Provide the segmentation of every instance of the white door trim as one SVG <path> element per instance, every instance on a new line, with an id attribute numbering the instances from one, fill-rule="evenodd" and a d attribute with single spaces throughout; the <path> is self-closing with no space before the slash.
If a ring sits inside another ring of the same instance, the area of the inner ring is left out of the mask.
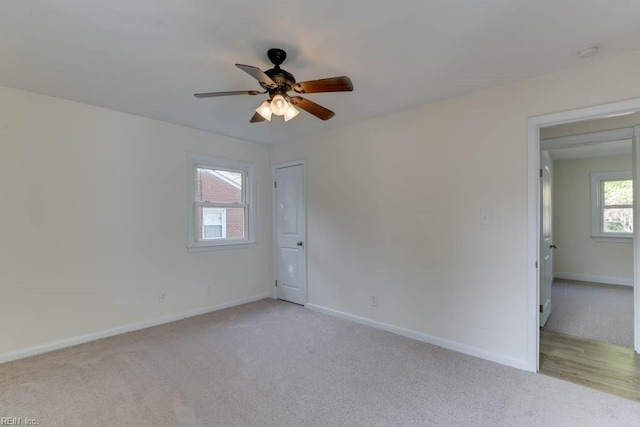
<path id="1" fill-rule="evenodd" d="M 539 368 L 539 273 L 538 265 L 539 249 L 539 208 L 540 128 L 560 124 L 604 117 L 632 111 L 636 112 L 640 111 L 640 98 L 529 118 L 527 124 L 527 272 L 527 370 L 537 372 Z M 636 352 L 640 352 L 640 316 L 637 309 L 640 305 L 640 292 L 638 288 L 638 278 L 640 270 L 640 263 L 636 260 L 640 254 L 640 234 L 638 227 L 634 227 L 634 297 L 635 301 L 634 320 L 634 347 Z M 634 140 L 634 163 L 640 164 L 640 137 L 636 136 Z M 634 166 L 634 174 L 635 182 L 640 182 L 640 168 Z M 638 209 L 634 209 L 634 220 L 639 217 Z M 640 193 L 640 189 L 635 186 L 636 196 Z M 638 204 L 635 198 L 634 205 Z"/>
<path id="2" fill-rule="evenodd" d="M 640 289 L 638 289 L 640 281 L 640 230 L 634 225 L 633 242 L 634 248 L 633 252 L 634 266 L 634 276 L 633 280 L 634 292 L 634 349 L 636 353 L 640 353 Z M 634 135 L 632 147 L 633 162 L 632 167 L 634 179 L 634 203 L 633 220 L 635 224 L 640 224 L 640 210 L 638 207 L 640 204 L 640 177 L 640 126 L 634 126 Z"/>
<path id="3" fill-rule="evenodd" d="M 307 219 L 307 206 L 306 187 L 307 179 L 306 164 L 304 160 L 297 160 L 295 161 L 272 164 L 272 181 L 275 185 L 272 185 L 272 250 L 272 264 L 273 268 L 271 284 L 272 288 L 272 297 L 277 300 L 277 290 L 275 284 L 277 277 L 277 223 L 276 189 L 275 186 L 277 169 L 295 166 L 303 166 L 303 203 L 305 214 L 305 224 L 308 224 Z M 307 252 L 305 249 L 305 261 L 304 282 L 306 299 L 305 304 L 308 302 L 308 275 L 306 265 L 307 267 Z M 304 238 L 305 246 L 307 246 L 307 232 L 305 227 L 305 234 Z"/>
<path id="4" fill-rule="evenodd" d="M 632 139 L 634 135 L 634 131 L 633 127 L 626 127 L 613 130 L 596 132 L 592 132 L 584 134 L 553 138 L 543 139 L 540 142 L 541 150 L 556 149 L 564 147 L 571 147 L 617 141 Z"/>

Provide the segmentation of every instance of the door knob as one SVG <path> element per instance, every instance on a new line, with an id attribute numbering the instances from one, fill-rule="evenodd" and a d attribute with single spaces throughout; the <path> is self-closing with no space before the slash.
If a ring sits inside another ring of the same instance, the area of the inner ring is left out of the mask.
<path id="1" fill-rule="evenodd" d="M 303 242 L 302 241 L 298 241 L 300 242 L 297 242 L 297 246 L 302 247 L 303 246 Z"/>
<path id="2" fill-rule="evenodd" d="M 552 244 L 548 247 L 551 249 L 556 249 L 557 247 L 557 245 L 556 244 Z"/>

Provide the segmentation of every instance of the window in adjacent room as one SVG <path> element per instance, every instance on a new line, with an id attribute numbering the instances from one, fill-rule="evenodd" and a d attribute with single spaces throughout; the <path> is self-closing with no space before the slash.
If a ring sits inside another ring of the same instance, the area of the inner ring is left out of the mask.
<path id="1" fill-rule="evenodd" d="M 592 206 L 592 234 L 593 238 L 618 239 L 629 239 L 633 237 L 633 186 L 632 175 L 630 171 L 620 172 L 591 173 Z"/>
<path id="2" fill-rule="evenodd" d="M 198 250 L 216 247 L 244 245 L 254 242 L 253 230 L 254 192 L 253 188 L 254 178 L 254 165 L 247 163 L 233 161 L 200 155 L 189 154 L 189 248 Z"/>

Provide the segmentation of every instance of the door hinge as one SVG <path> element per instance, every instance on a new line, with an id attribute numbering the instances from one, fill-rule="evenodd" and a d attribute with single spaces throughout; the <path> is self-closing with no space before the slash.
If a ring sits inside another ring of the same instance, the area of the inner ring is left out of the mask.
<path id="1" fill-rule="evenodd" d="M 277 287 L 278 286 L 277 279 L 275 282 L 275 286 Z"/>
<path id="2" fill-rule="evenodd" d="M 277 188 L 277 182 L 274 181 L 274 188 Z"/>
<path id="3" fill-rule="evenodd" d="M 543 177 L 543 171 L 541 168 L 539 173 L 541 174 L 538 176 Z"/>
<path id="4" fill-rule="evenodd" d="M 543 313 L 543 306 L 541 303 L 539 307 L 540 313 Z"/>
<path id="5" fill-rule="evenodd" d="M 536 260 L 535 264 L 535 268 L 538 268 L 538 263 Z"/>

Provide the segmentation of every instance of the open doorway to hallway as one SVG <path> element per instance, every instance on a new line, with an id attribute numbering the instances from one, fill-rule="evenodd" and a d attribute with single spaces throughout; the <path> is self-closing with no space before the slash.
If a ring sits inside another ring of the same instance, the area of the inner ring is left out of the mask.
<path id="1" fill-rule="evenodd" d="M 640 401 L 640 359 L 634 352 L 634 238 L 633 143 L 635 127 L 640 125 L 640 114 L 634 113 L 621 116 L 594 119 L 540 128 L 540 309 L 539 364 L 540 372 Z"/>
<path id="2" fill-rule="evenodd" d="M 640 112 L 623 116 L 589 120 L 540 129 L 542 164 L 549 169 L 549 185 L 541 187 L 542 193 L 551 192 L 541 203 L 549 211 L 541 216 L 541 223 L 547 223 L 551 239 L 543 244 L 550 246 L 551 293 L 541 303 L 553 308 L 541 326 L 556 332 L 633 347 L 633 285 L 634 279 L 633 244 L 633 164 L 632 147 L 634 127 L 640 124 Z"/>

